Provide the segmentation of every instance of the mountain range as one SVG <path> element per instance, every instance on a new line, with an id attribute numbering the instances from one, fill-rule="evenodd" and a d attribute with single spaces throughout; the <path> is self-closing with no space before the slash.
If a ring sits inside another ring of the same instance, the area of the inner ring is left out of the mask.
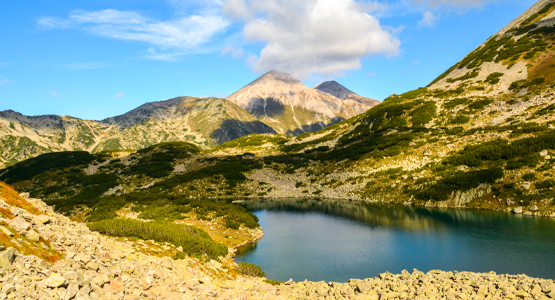
<path id="1" fill-rule="evenodd" d="M 0 112 L 0 167 L 10 165 L 18 161 L 44 153 L 55 151 L 83 150 L 95 153 L 107 150 L 141 149 L 160 142 L 177 141 L 186 141 L 203 148 L 213 148 L 226 142 L 249 134 L 262 133 L 278 133 L 297 135 L 306 131 L 312 132 L 364 111 L 379 102 L 359 96 L 349 91 L 349 98 L 339 99 L 332 94 L 305 87 L 302 83 L 286 73 L 278 71 L 271 71 L 248 85 L 264 82 L 267 94 L 275 97 L 262 100 L 265 104 L 258 106 L 245 106 L 248 111 L 240 107 L 244 102 L 244 88 L 226 99 L 210 98 L 180 97 L 172 99 L 144 104 L 124 114 L 99 121 L 81 119 L 68 116 L 47 115 L 43 116 L 26 116 L 10 110 Z M 347 89 L 335 82 L 334 89 L 344 95 Z M 280 93 L 296 96 L 280 97 Z M 272 117 L 261 118 L 267 114 Z"/>

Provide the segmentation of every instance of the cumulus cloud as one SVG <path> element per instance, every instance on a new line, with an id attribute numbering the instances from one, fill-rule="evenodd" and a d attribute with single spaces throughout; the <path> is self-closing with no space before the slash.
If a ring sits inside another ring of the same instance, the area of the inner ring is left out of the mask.
<path id="1" fill-rule="evenodd" d="M 121 98 L 125 96 L 125 93 L 121 92 L 119 93 L 118 93 L 111 99 L 117 99 Z"/>
<path id="2" fill-rule="evenodd" d="M 304 1 L 288 0 L 225 0 L 222 7 L 222 13 L 232 19 L 244 21 L 243 36 L 249 42 L 264 42 L 265 46 L 259 54 L 249 54 L 245 62 L 254 70 L 260 73 L 274 68 L 290 72 L 301 78 L 306 78 L 313 73 L 325 75 L 338 75 L 347 70 L 361 69 L 361 58 L 375 54 L 385 54 L 391 57 L 399 53 L 400 41 L 388 30 L 381 26 L 377 18 L 369 13 L 380 9 L 380 5 L 369 2 L 362 4 L 353 0 L 308 0 Z"/>
<path id="3" fill-rule="evenodd" d="M 234 58 L 239 59 L 243 57 L 245 53 L 245 51 L 240 47 L 239 47 L 232 45 L 228 45 L 220 52 L 220 56 L 224 56 L 228 55 Z"/>
<path id="4" fill-rule="evenodd" d="M 423 16 L 422 20 L 419 21 L 418 24 L 421 27 L 430 27 L 435 25 L 437 20 L 437 16 L 432 13 L 433 12 L 427 11 L 423 13 Z"/>
<path id="5" fill-rule="evenodd" d="M 131 11 L 122 11 L 114 9 L 105 9 L 107 10 L 94 11 L 74 10 L 70 12 L 68 18 L 64 19 L 49 17 L 43 17 L 38 20 L 38 26 L 44 29 L 62 28 L 81 28 L 95 35 L 115 39 L 142 42 L 165 50 L 169 49 L 182 51 L 193 50 L 198 46 L 209 41 L 216 35 L 226 29 L 230 23 L 220 15 L 212 14 L 183 16 L 164 21 L 152 19 Z"/>
<path id="6" fill-rule="evenodd" d="M 14 83 L 7 79 L 3 79 L 1 80 L 0 81 L 0 87 L 12 84 Z"/>

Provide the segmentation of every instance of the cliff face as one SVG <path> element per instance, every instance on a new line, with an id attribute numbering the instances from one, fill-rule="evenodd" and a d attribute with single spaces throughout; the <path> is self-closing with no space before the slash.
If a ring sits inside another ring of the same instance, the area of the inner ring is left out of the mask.
<path id="1" fill-rule="evenodd" d="M 307 87 L 291 75 L 281 71 L 273 70 L 263 75 L 243 88 L 226 98 L 228 100 L 247 110 L 261 121 L 275 129 L 280 134 L 297 135 L 307 132 L 313 132 L 340 121 L 351 117 L 370 108 L 375 103 L 361 100 L 357 102 L 350 99 L 340 99 L 329 93 Z"/>

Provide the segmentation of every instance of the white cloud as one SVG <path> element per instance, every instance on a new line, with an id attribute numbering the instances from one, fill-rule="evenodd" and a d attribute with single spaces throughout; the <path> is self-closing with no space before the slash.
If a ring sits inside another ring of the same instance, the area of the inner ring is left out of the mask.
<path id="1" fill-rule="evenodd" d="M 0 81 L 0 87 L 12 84 L 14 83 L 7 79 L 3 79 L 1 80 Z"/>
<path id="2" fill-rule="evenodd" d="M 239 47 L 232 45 L 228 45 L 220 52 L 220 56 L 223 56 L 228 55 L 234 58 L 239 59 L 243 57 L 245 53 L 245 51 L 240 47 Z"/>
<path id="3" fill-rule="evenodd" d="M 117 99 L 121 98 L 125 96 L 125 93 L 121 92 L 119 93 L 118 93 L 111 99 Z"/>
<path id="4" fill-rule="evenodd" d="M 252 42 L 262 41 L 266 44 L 259 55 L 249 54 L 245 62 L 255 71 L 261 72 L 273 69 L 278 69 L 292 73 L 301 78 L 306 78 L 313 73 L 325 75 L 338 75 L 346 70 L 361 69 L 361 58 L 375 54 L 398 55 L 401 42 L 388 30 L 381 26 L 377 18 L 369 14 L 368 11 L 376 11 L 380 6 L 371 2 L 364 5 L 353 0 L 309 0 L 305 1 L 287 0 L 225 0 L 222 7 L 222 13 L 231 18 L 244 21 L 243 35 L 246 40 Z"/>
<path id="5" fill-rule="evenodd" d="M 195 50 L 199 45 L 210 41 L 215 36 L 225 30 L 230 23 L 221 16 L 214 14 L 195 15 L 183 16 L 164 21 L 155 20 L 131 11 L 122 11 L 114 9 L 105 9 L 107 10 L 93 11 L 75 10 L 70 12 L 68 19 L 61 19 L 50 17 L 43 17 L 38 20 L 38 24 L 42 29 L 65 28 L 81 28 L 95 35 L 113 39 L 142 42 L 166 50 L 178 50 L 184 53 Z"/>
<path id="6" fill-rule="evenodd" d="M 422 20 L 419 21 L 418 24 L 421 27 L 430 27 L 435 25 L 437 20 L 437 16 L 433 14 L 433 13 L 429 11 L 425 11 L 423 14 L 423 16 Z"/>

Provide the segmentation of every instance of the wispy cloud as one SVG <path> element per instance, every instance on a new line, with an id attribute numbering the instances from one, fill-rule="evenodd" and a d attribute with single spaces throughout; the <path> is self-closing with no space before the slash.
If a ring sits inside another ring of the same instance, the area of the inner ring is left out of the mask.
<path id="1" fill-rule="evenodd" d="M 245 53 L 245 52 L 243 49 L 243 48 L 232 45 L 228 45 L 220 52 L 220 56 L 224 56 L 228 55 L 234 58 L 239 59 L 243 57 Z"/>
<path id="2" fill-rule="evenodd" d="M 442 6 L 440 5 L 456 7 L 460 8 L 479 7 L 490 3 L 504 1 L 502 0 L 412 0 L 417 4 L 422 4 L 427 5 L 433 7 Z"/>
<path id="3" fill-rule="evenodd" d="M 1 80 L 0 81 L 0 87 L 8 85 L 13 84 L 13 82 L 7 79 L 3 79 Z"/>
<path id="4" fill-rule="evenodd" d="M 217 35 L 225 31 L 230 23 L 220 15 L 211 13 L 182 16 L 163 21 L 153 19 L 132 11 L 122 11 L 114 9 L 95 11 L 72 10 L 67 18 L 43 17 L 38 20 L 37 25 L 43 29 L 58 29 L 77 28 L 82 29 L 94 35 L 113 39 L 140 42 L 150 45 L 149 49 L 159 48 L 163 50 L 181 54 L 201 51 L 200 46 L 211 41 Z"/>
<path id="5" fill-rule="evenodd" d="M 121 98 L 125 96 L 125 93 L 121 92 L 119 93 L 118 93 L 111 99 L 117 99 Z"/>
<path id="6" fill-rule="evenodd" d="M 433 14 L 433 13 L 429 11 L 425 11 L 423 14 L 423 18 L 418 22 L 419 27 L 430 27 L 435 25 L 437 20 L 437 16 Z"/>

